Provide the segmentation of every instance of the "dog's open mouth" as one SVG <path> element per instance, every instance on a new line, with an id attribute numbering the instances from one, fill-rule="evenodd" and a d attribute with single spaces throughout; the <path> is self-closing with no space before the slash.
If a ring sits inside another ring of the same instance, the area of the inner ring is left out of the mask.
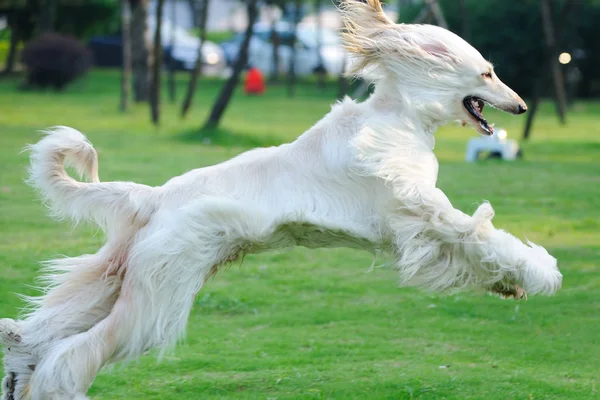
<path id="1" fill-rule="evenodd" d="M 468 96 L 463 99 L 463 104 L 465 108 L 468 112 L 473 118 L 478 125 L 479 131 L 485 134 L 490 135 L 494 134 L 494 129 L 493 125 L 489 125 L 487 121 L 483 116 L 482 112 L 485 105 L 484 100 L 475 96 Z"/>

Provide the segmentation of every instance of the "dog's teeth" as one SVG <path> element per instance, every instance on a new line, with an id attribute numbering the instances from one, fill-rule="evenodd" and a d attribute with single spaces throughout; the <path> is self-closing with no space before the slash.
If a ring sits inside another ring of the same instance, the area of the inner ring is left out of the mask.
<path id="1" fill-rule="evenodd" d="M 475 99 L 471 99 L 471 102 L 474 109 L 477 113 L 481 114 L 482 110 L 483 109 L 482 104 L 479 100 Z"/>

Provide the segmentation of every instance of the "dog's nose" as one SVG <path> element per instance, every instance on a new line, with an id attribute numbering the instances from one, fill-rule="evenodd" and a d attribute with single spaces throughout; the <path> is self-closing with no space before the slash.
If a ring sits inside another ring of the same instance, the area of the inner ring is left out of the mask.
<path id="1" fill-rule="evenodd" d="M 527 106 L 524 102 L 523 104 L 519 104 L 517 110 L 517 114 L 522 114 L 526 112 L 527 110 Z"/>

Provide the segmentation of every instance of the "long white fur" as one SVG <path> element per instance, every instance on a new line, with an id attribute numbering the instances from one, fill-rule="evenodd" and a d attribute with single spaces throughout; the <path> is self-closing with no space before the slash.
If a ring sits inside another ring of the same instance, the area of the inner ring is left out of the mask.
<path id="1" fill-rule="evenodd" d="M 341 2 L 347 28 L 346 42 L 357 58 L 377 87 L 370 99 L 359 104 L 347 99 L 335 105 L 329 114 L 291 144 L 250 151 L 221 164 L 191 171 L 158 187 L 119 182 L 100 182 L 97 175 L 97 153 L 84 136 L 74 129 L 63 127 L 52 129 L 31 150 L 30 182 L 40 192 L 54 217 L 93 221 L 104 229 L 107 243 L 95 254 L 55 260 L 46 264 L 45 290 L 40 297 L 28 299 L 29 308 L 22 321 L 0 320 L 0 340 L 5 345 L 3 399 L 83 399 L 98 370 L 107 363 L 137 357 L 152 348 L 170 349 L 183 334 L 195 295 L 220 266 L 250 253 L 304 247 L 349 247 L 390 254 L 404 284 L 435 290 L 452 290 L 475 287 L 510 293 L 519 285 L 531 293 L 553 294 L 560 287 L 562 278 L 554 258 L 541 247 L 521 241 L 492 225 L 493 208 L 484 202 L 471 217 L 454 208 L 443 192 L 436 187 L 438 165 L 433 152 L 435 130 L 443 123 L 468 118 L 461 102 L 466 95 L 478 95 L 497 106 L 511 111 L 521 99 L 497 79 L 491 82 L 482 81 L 480 72 L 492 68 L 475 49 L 447 30 L 426 26 L 396 25 L 383 16 L 379 1 L 368 0 L 368 4 L 347 0 Z M 90 179 L 90 183 L 77 182 L 65 172 L 64 163 L 70 163 Z"/>

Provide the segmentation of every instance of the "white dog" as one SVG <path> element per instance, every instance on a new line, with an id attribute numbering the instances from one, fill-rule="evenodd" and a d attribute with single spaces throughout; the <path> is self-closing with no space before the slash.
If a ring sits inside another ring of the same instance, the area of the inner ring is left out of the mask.
<path id="1" fill-rule="evenodd" d="M 42 194 L 54 216 L 79 221 L 92 220 L 104 229 L 107 243 L 95 254 L 48 262 L 47 290 L 41 297 L 30 299 L 29 313 L 21 321 L 1 320 L 0 338 L 5 346 L 4 399 L 83 399 L 99 369 L 107 363 L 137 357 L 151 348 L 170 348 L 183 335 L 195 295 L 221 266 L 246 254 L 295 247 L 345 247 L 387 252 L 393 259 L 404 284 L 442 291 L 476 286 L 509 297 L 523 298 L 525 292 L 551 294 L 560 289 L 562 278 L 555 259 L 541 247 L 524 243 L 492 225 L 493 208 L 484 202 L 471 217 L 454 208 L 441 190 L 436 188 L 438 165 L 433 153 L 434 133 L 440 125 L 456 120 L 473 126 L 481 133 L 491 134 L 493 129 L 481 115 L 484 103 L 518 115 L 527 109 L 523 101 L 496 76 L 491 66 L 475 49 L 453 33 L 435 26 L 394 24 L 385 15 L 378 0 L 344 0 L 341 7 L 346 25 L 345 43 L 358 60 L 355 72 L 372 80 L 377 87 L 369 100 L 359 104 L 347 99 L 333 107 L 329 114 L 291 144 L 250 151 L 221 164 L 188 172 L 156 188 L 133 183 L 99 182 L 96 151 L 81 133 L 66 127 L 56 128 L 31 148 L 31 182 Z M 63 163 L 70 163 L 91 180 L 88 184 L 67 176 Z"/>

